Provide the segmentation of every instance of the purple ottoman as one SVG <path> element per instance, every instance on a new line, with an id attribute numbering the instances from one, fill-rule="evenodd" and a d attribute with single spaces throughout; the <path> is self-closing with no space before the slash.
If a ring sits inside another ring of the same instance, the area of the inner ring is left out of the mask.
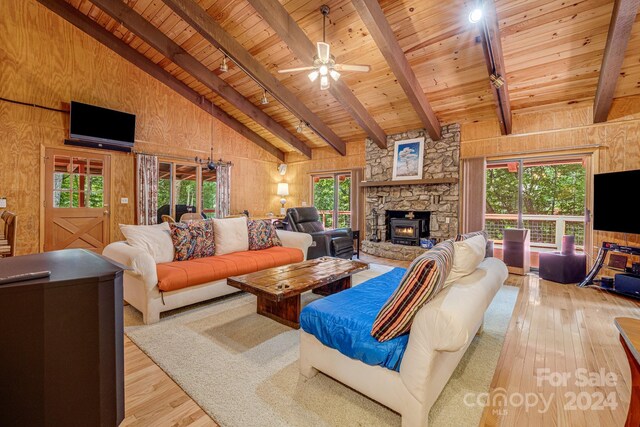
<path id="1" fill-rule="evenodd" d="M 583 280 L 586 275 L 586 255 L 574 253 L 565 255 L 559 252 L 541 252 L 539 255 L 539 275 L 542 279 L 565 284 L 570 283 L 577 283 Z"/>

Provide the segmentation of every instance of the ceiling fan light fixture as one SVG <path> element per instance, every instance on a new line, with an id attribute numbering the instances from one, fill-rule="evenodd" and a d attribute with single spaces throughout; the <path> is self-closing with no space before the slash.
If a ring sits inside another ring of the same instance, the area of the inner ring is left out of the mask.
<path id="1" fill-rule="evenodd" d="M 329 81 L 328 76 L 324 75 L 320 77 L 320 88 L 321 90 L 325 90 L 329 89 L 330 85 Z"/>
<path id="2" fill-rule="evenodd" d="M 316 55 L 313 56 L 313 64 L 309 66 L 296 67 L 285 69 L 279 69 L 277 73 L 284 74 L 303 71 L 308 72 L 308 79 L 313 83 L 320 77 L 320 89 L 325 90 L 329 89 L 331 80 L 337 82 L 341 76 L 341 72 L 369 72 L 371 67 L 367 65 L 347 64 L 342 64 L 336 63 L 336 59 L 330 52 L 331 47 L 326 41 L 326 23 L 330 10 L 329 5 L 322 5 L 320 9 L 322 16 L 322 41 L 316 42 Z"/>
<path id="3" fill-rule="evenodd" d="M 316 69 L 308 74 L 308 78 L 309 78 L 311 82 L 315 82 L 319 75 L 319 73 Z"/>
<path id="4" fill-rule="evenodd" d="M 226 55 L 225 55 L 220 65 L 219 70 L 222 72 L 227 72 L 228 70 L 227 58 Z"/>
<path id="5" fill-rule="evenodd" d="M 328 62 L 330 58 L 330 45 L 323 41 L 321 42 L 317 42 L 317 55 L 319 60 L 324 63 Z"/>

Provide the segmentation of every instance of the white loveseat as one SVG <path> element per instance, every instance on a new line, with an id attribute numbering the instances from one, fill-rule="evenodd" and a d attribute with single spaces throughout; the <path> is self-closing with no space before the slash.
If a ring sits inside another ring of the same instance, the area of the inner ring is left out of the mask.
<path id="1" fill-rule="evenodd" d="M 401 414 L 403 427 L 427 427 L 430 409 L 442 391 L 474 337 L 482 328 L 485 311 L 508 276 L 507 268 L 503 262 L 495 258 L 485 258 L 473 273 L 460 279 L 447 287 L 417 312 L 413 321 L 408 343 L 398 372 L 379 366 L 372 366 L 346 356 L 334 349 L 324 345 L 312 335 L 301 330 L 300 355 L 300 369 L 303 376 L 310 378 L 320 371 Z"/>
<path id="2" fill-rule="evenodd" d="M 160 313 L 236 292 L 239 289 L 228 286 L 226 278 L 183 288 L 178 290 L 161 292 L 158 286 L 158 279 L 156 263 L 152 255 L 144 250 L 132 246 L 124 241 L 110 243 L 103 251 L 103 255 L 129 267 L 131 270 L 125 272 L 123 281 L 124 291 L 124 299 L 142 313 L 144 324 L 155 323 L 159 321 Z M 309 234 L 278 230 L 276 231 L 284 247 L 301 249 L 303 256 L 306 260 L 307 251 L 313 241 Z"/>

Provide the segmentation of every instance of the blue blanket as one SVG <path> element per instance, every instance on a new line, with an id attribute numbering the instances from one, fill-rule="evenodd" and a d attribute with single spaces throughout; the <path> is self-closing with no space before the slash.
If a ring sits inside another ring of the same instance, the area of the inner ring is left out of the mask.
<path id="1" fill-rule="evenodd" d="M 408 334 L 396 338 L 383 343 L 379 342 L 369 334 L 373 323 L 380 309 L 397 287 L 406 270 L 401 268 L 395 268 L 388 272 L 345 291 L 314 301 L 303 309 L 300 316 L 300 326 L 304 331 L 313 335 L 326 346 L 333 348 L 351 358 L 359 360 L 370 365 L 379 365 L 395 371 L 399 371 L 402 358 L 408 342 Z"/>

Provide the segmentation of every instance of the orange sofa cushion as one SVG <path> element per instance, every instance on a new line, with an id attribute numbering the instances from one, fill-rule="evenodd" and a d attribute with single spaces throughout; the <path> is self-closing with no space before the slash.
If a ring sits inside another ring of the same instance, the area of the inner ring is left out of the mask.
<path id="1" fill-rule="evenodd" d="M 229 277 L 251 273 L 270 268 L 303 261 L 303 252 L 299 249 L 276 246 L 267 249 L 255 251 L 246 251 L 185 261 L 179 261 L 157 264 L 158 286 L 161 291 L 172 291 L 213 281 L 225 279 Z"/>

